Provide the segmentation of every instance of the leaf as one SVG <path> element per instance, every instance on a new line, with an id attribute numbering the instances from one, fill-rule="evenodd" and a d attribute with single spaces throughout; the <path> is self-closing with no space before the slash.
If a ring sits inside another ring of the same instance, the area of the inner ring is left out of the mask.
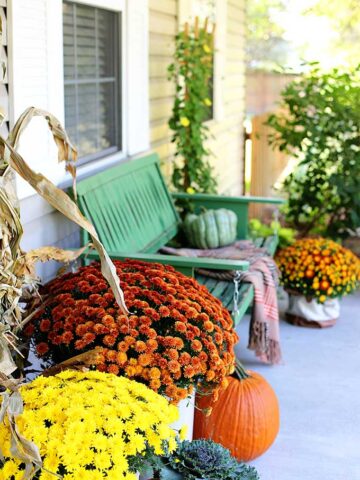
<path id="1" fill-rule="evenodd" d="M 8 141 L 0 137 L 0 142 L 3 152 L 3 157 L 16 172 L 23 178 L 53 207 L 89 233 L 92 239 L 94 245 L 99 254 L 102 274 L 105 277 L 113 291 L 116 300 L 119 306 L 124 313 L 128 313 L 120 283 L 115 267 L 102 244 L 93 225 L 84 217 L 77 206 L 66 193 L 54 185 L 45 177 L 39 173 L 35 173 L 28 165 L 19 153 L 15 151 L 21 132 L 24 130 L 34 116 L 42 116 L 46 119 L 51 130 L 58 148 L 59 161 L 69 162 L 76 159 L 76 151 L 70 142 L 65 131 L 58 120 L 48 112 L 31 107 L 22 114 L 20 118 L 16 123 Z"/>
<path id="2" fill-rule="evenodd" d="M 42 376 L 48 377 L 59 373 L 64 370 L 73 370 L 88 371 L 90 367 L 96 364 L 98 354 L 101 352 L 102 348 L 97 346 L 96 348 L 84 353 L 80 354 L 51 367 L 47 369 L 42 372 Z"/>
<path id="3" fill-rule="evenodd" d="M 8 345 L 7 341 L 1 335 L 0 337 L 0 372 L 2 372 L 6 375 L 11 375 L 17 368 L 12 358 Z M 1 329 L 1 324 L 0 327 Z"/>
<path id="4" fill-rule="evenodd" d="M 67 250 L 61 249 L 57 247 L 51 246 L 47 246 L 32 250 L 23 255 L 21 262 L 17 262 L 21 265 L 16 271 L 16 274 L 23 276 L 29 275 L 35 278 L 35 265 L 38 261 L 42 262 L 46 262 L 52 260 L 63 263 L 67 264 L 73 262 L 83 254 L 88 248 L 92 244 L 88 244 L 83 247 L 79 249 L 75 250 Z"/>

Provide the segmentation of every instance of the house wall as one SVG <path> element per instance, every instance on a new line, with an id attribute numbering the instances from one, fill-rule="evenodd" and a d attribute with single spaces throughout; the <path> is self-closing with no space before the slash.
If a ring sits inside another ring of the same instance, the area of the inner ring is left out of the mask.
<path id="1" fill-rule="evenodd" d="M 232 195 L 241 194 L 243 183 L 243 130 L 245 91 L 244 37 L 245 5 L 244 0 L 221 0 L 220 5 L 226 4 L 225 15 L 226 25 L 223 33 L 221 58 L 223 71 L 220 73 L 217 85 L 220 92 L 221 113 L 213 120 L 208 122 L 210 133 L 214 138 L 209 141 L 209 147 L 214 155 L 211 160 L 219 181 L 219 192 Z M 171 175 L 174 149 L 174 145 L 170 143 L 171 132 L 167 125 L 171 112 L 173 103 L 174 87 L 167 79 L 166 69 L 172 60 L 172 54 L 174 47 L 173 39 L 179 29 L 179 9 L 181 0 L 150 0 L 149 26 L 150 30 L 150 133 L 152 149 L 158 152 L 162 162 L 163 171 L 169 180 Z"/>
<path id="2" fill-rule="evenodd" d="M 242 190 L 242 153 L 243 149 L 244 87 L 244 0 L 222 0 L 218 3 L 227 6 L 221 10 L 225 18 L 220 49 L 222 53 L 218 84 L 218 116 L 208 124 L 214 138 L 208 143 L 214 154 L 212 162 L 219 179 L 219 192 L 230 194 L 240 194 Z M 171 62 L 175 36 L 179 27 L 179 9 L 181 0 L 149 0 L 149 40 L 150 148 L 158 152 L 166 178 L 170 179 L 174 148 L 170 141 L 171 133 L 167 125 L 171 112 L 175 87 L 167 79 L 167 66 Z M 24 235 L 21 247 L 27 250 L 45 245 L 55 245 L 67 248 L 79 246 L 79 232 L 77 227 L 55 211 L 36 195 L 26 194 L 21 201 L 21 214 L 24 225 Z M 28 74 L 26 83 L 27 95 L 17 96 L 15 103 L 19 109 L 34 103 L 61 116 L 51 108 L 46 91 L 51 87 L 48 77 L 52 75 L 52 69 L 47 68 L 38 75 L 41 85 L 36 87 L 36 76 L 40 71 L 34 67 L 34 62 L 39 64 L 39 68 L 44 66 L 36 44 L 41 34 L 45 40 L 50 32 L 44 27 L 36 30 L 37 34 L 25 25 L 24 35 L 28 35 L 26 55 L 31 57 L 24 59 L 24 68 L 29 70 L 29 75 L 33 75 L 31 87 Z M 48 5 L 54 0 L 9 0 L 23 10 L 31 6 L 29 16 L 23 13 L 23 20 L 34 18 L 38 19 L 49 17 Z M 39 267 L 39 273 L 44 281 L 55 275 L 59 265 L 53 263 Z M 25 149 L 30 155 L 30 165 L 39 158 L 36 151 Z M 51 174 L 54 170 L 45 165 L 45 160 L 41 168 L 42 172 Z M 52 141 L 49 137 L 45 142 L 48 148 Z M 37 98 L 32 99 L 32 91 L 36 91 Z M 24 106 L 19 107 L 19 97 L 22 103 L 26 100 Z"/>

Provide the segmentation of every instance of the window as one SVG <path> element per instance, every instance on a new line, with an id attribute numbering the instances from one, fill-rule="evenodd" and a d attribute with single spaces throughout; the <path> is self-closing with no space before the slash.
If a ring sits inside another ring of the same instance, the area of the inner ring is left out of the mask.
<path id="1" fill-rule="evenodd" d="M 121 92 L 120 59 L 121 52 L 120 43 L 121 14 L 113 11 L 70 2 L 63 2 L 63 36 L 64 58 L 65 114 L 65 126 L 70 137 L 78 149 L 80 159 L 82 163 L 88 161 L 97 159 L 118 151 L 122 149 L 121 126 Z"/>

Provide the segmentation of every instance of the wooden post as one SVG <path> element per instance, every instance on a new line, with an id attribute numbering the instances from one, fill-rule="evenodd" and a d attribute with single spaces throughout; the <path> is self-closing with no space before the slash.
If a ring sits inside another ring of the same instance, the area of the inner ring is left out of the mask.
<path id="1" fill-rule="evenodd" d="M 199 38 L 199 18 L 197 15 L 195 18 L 194 30 L 194 34 L 195 38 Z"/>
<path id="2" fill-rule="evenodd" d="M 273 187 L 281 178 L 281 176 L 289 161 L 289 155 L 274 149 L 269 145 L 268 136 L 270 132 L 270 127 L 266 126 L 265 123 L 269 114 L 267 113 L 253 117 L 251 138 L 252 142 L 251 167 L 251 173 L 250 196 L 277 196 Z M 250 218 L 258 218 L 268 220 L 271 216 L 273 206 L 257 204 L 250 205 Z"/>

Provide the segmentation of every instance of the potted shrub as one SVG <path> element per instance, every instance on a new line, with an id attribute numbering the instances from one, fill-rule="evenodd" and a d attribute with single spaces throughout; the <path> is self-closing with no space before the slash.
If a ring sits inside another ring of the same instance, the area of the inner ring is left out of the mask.
<path id="1" fill-rule="evenodd" d="M 171 267 L 130 260 L 123 262 L 115 261 L 116 271 L 120 278 L 126 304 L 131 314 L 127 316 L 120 309 L 109 286 L 102 277 L 99 264 L 94 264 L 57 278 L 45 286 L 41 293 L 47 298 L 46 305 L 40 305 L 26 331 L 27 335 L 32 335 L 38 356 L 54 364 L 100 346 L 95 366 L 98 370 L 128 377 L 146 384 L 155 391 L 168 397 L 172 403 L 177 404 L 181 401 L 190 408 L 193 416 L 194 402 L 189 402 L 188 398 L 196 386 L 215 392 L 220 388 L 227 376 L 233 371 L 235 358 L 233 349 L 238 337 L 233 329 L 231 316 L 219 301 L 193 279 L 181 274 Z M 192 418 L 188 418 L 189 438 L 192 434 Z"/>
<path id="2" fill-rule="evenodd" d="M 281 272 L 281 282 L 289 294 L 289 307 L 286 314 L 286 319 L 291 323 L 302 326 L 315 327 L 323 327 L 332 326 L 336 321 L 340 313 L 339 297 L 350 293 L 357 288 L 360 280 L 360 260 L 351 251 L 328 239 L 316 238 L 304 238 L 296 241 L 293 245 L 281 250 L 277 255 L 276 260 Z"/>
<path id="3" fill-rule="evenodd" d="M 162 397 L 144 385 L 125 378 L 95 371 L 81 372 L 68 370 L 54 376 L 46 377 L 42 376 L 20 388 L 24 404 L 23 410 L 17 398 L 11 410 L 0 424 L 0 432 L 2 456 L 0 460 L 0 478 L 11 480 L 23 478 L 47 479 L 52 478 L 62 478 L 72 480 L 98 480 L 102 479 L 117 480 L 121 478 L 134 479 L 138 478 L 137 472 L 156 455 L 167 455 L 177 447 L 176 436 L 169 424 L 177 417 L 177 410 Z M 18 450 L 19 446 L 15 439 L 20 436 L 27 439 L 26 448 Z M 41 455 L 33 463 L 34 443 L 38 446 Z"/>
<path id="4" fill-rule="evenodd" d="M 359 149 L 360 135 L 360 65 L 352 69 L 335 68 L 326 72 L 322 71 L 319 65 L 312 64 L 307 72 L 287 85 L 282 93 L 281 108 L 277 114 L 270 115 L 267 123 L 274 130 L 269 140 L 273 146 L 287 153 L 298 160 L 297 166 L 284 182 L 283 189 L 288 195 L 286 210 L 286 221 L 300 232 L 301 236 L 305 237 L 313 233 L 335 239 L 348 237 L 348 231 L 356 229 L 360 223 L 360 198 L 358 194 L 360 187 L 360 153 Z"/>

